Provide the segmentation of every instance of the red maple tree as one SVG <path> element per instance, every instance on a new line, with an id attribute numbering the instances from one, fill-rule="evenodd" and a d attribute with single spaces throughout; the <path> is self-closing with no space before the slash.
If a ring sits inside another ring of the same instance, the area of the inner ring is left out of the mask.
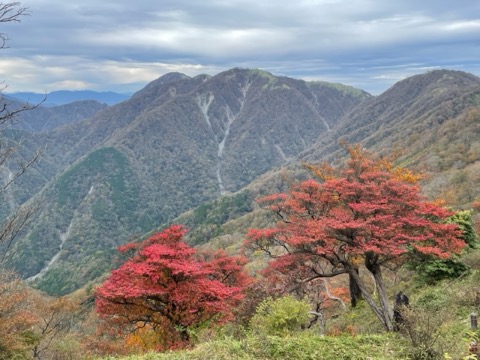
<path id="1" fill-rule="evenodd" d="M 288 193 L 271 195 L 262 199 L 278 216 L 280 220 L 275 227 L 264 229 L 250 229 L 245 244 L 248 249 L 265 251 L 274 259 L 269 265 L 271 269 L 283 274 L 292 273 L 296 274 L 296 282 L 291 284 L 292 288 L 319 278 L 348 274 L 386 329 L 390 331 L 394 328 L 385 284 L 382 275 L 382 266 L 390 264 L 401 265 L 413 251 L 444 258 L 461 251 L 465 244 L 460 238 L 456 226 L 442 222 L 453 213 L 429 201 L 420 194 L 420 189 L 411 173 L 393 168 L 389 162 L 380 159 L 376 160 L 357 145 L 348 147 L 350 158 L 345 168 L 337 170 L 330 167 L 313 168 L 322 181 L 310 179 L 294 185 Z M 359 271 L 361 265 L 374 276 L 378 300 L 374 299 Z"/>
<path id="2" fill-rule="evenodd" d="M 101 316 L 128 326 L 132 331 L 146 326 L 157 333 L 162 348 L 184 347 L 189 341 L 188 328 L 210 321 L 225 321 L 230 317 L 234 308 L 243 297 L 242 291 L 250 282 L 250 278 L 243 272 L 244 258 L 239 256 L 234 257 L 228 256 L 222 251 L 198 256 L 195 250 L 183 242 L 183 237 L 186 231 L 181 225 L 174 225 L 141 243 L 131 243 L 118 248 L 123 253 L 132 253 L 130 258 L 118 269 L 113 271 L 110 276 L 96 291 L 96 309 Z"/>

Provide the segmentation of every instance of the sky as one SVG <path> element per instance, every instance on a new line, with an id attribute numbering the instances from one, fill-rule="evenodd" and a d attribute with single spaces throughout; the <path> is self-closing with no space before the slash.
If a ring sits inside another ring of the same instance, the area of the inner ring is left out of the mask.
<path id="1" fill-rule="evenodd" d="M 406 77 L 436 69 L 452 69 L 464 71 L 480 76 L 480 1 L 473 0 L 150 0 L 24 0 L 21 5 L 28 8 L 29 16 L 23 16 L 20 23 L 0 23 L 0 33 L 8 35 L 8 47 L 0 50 L 0 79 L 6 87 L 5 92 L 31 91 L 43 93 L 61 89 L 76 90 L 84 89 L 133 93 L 168 72 L 181 72 L 190 76 L 201 74 L 213 75 L 235 67 L 263 69 L 277 75 L 303 79 L 336 82 L 357 87 L 376 96 Z"/>

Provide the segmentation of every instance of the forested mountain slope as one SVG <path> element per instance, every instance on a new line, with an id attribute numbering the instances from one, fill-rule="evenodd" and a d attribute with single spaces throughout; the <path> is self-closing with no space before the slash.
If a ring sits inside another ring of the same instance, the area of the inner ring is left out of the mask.
<path id="1" fill-rule="evenodd" d="M 212 243 L 208 246 L 231 247 L 232 252 L 237 251 L 248 227 L 261 227 L 274 218 L 267 212 L 261 211 L 254 199 L 266 194 L 284 191 L 289 188 L 289 182 L 308 175 L 299 162 L 318 163 L 326 160 L 334 164 L 340 164 L 346 154 L 339 144 L 342 139 L 352 144 L 358 142 L 374 153 L 394 156 L 396 164 L 408 167 L 425 175 L 422 181 L 423 192 L 431 199 L 442 199 L 455 208 L 471 208 L 473 202 L 480 199 L 480 105 L 480 78 L 462 72 L 441 70 L 412 77 L 398 83 L 379 96 L 370 98 L 356 106 L 340 120 L 337 127 L 319 137 L 318 141 L 296 159 L 282 168 L 262 175 L 237 194 L 207 203 L 192 211 L 172 221 L 184 223 L 191 229 L 187 236 L 192 244 Z"/>
<path id="2" fill-rule="evenodd" d="M 403 80 L 379 96 L 360 104 L 343 117 L 335 130 L 319 138 L 318 142 L 299 157 L 308 162 L 315 162 L 325 158 L 331 158 L 339 148 L 339 138 L 351 143 L 361 142 L 365 147 L 384 154 L 397 154 L 398 158 L 397 163 L 425 173 L 424 187 L 428 196 L 445 198 L 450 204 L 460 206 L 469 204 L 480 196 L 480 187 L 474 185 L 480 182 L 480 78 L 470 74 L 458 71 L 437 70 Z"/>
<path id="3" fill-rule="evenodd" d="M 53 293 L 66 293 L 101 274 L 112 265 L 117 246 L 167 223 L 180 221 L 191 228 L 189 241 L 196 244 L 211 242 L 211 246 L 238 248 L 244 232 L 250 226 L 261 226 L 268 220 L 253 202 L 258 195 L 285 189 L 290 179 L 305 175 L 299 162 L 341 161 L 343 154 L 339 147 L 339 140 L 343 139 L 351 143 L 361 142 L 364 147 L 383 154 L 398 153 L 397 163 L 425 172 L 427 176 L 423 183 L 426 195 L 444 198 L 456 206 L 467 206 L 480 197 L 476 184 L 480 178 L 480 117 L 479 113 L 480 79 L 470 74 L 456 71 L 434 71 L 401 81 L 379 96 L 373 97 L 360 90 L 337 84 L 310 82 L 275 76 L 259 70 L 232 69 L 212 77 L 204 75 L 192 78 L 176 73 L 166 75 L 154 81 L 125 102 L 100 110 L 92 117 L 27 138 L 31 147 L 49 143 L 42 160 L 23 181 L 27 183 L 36 174 L 43 174 L 46 186 L 32 195 L 17 189 L 25 201 L 34 194 L 29 203 L 41 204 L 40 209 L 13 249 L 9 264 L 44 289 Z"/>
<path id="4" fill-rule="evenodd" d="M 0 207 L 0 218 L 4 217 L 17 206 L 24 203 L 43 188 L 53 177 L 62 166 L 60 159 L 56 156 L 51 156 L 49 152 L 52 147 L 52 141 L 63 142 L 62 138 L 55 140 L 48 138 L 47 134 L 63 126 L 68 127 L 92 116 L 108 106 L 95 101 L 80 101 L 53 107 L 44 107 L 41 100 L 37 103 L 25 103 L 12 99 L 6 96 L 0 102 L 7 106 L 8 111 L 16 111 L 20 109 L 30 109 L 26 111 L 21 111 L 8 123 L 4 125 L 0 146 L 2 150 L 11 152 L 7 163 L 0 168 L 0 183 L 6 183 L 11 180 L 13 175 L 33 158 L 37 152 L 42 153 L 40 160 L 36 165 L 29 167 L 27 174 L 16 179 L 9 190 L 8 197 L 9 207 Z"/>
<path id="5" fill-rule="evenodd" d="M 91 100 L 86 100 L 82 101 L 78 101 L 62 105 L 51 107 L 44 107 L 42 103 L 29 103 L 30 106 L 39 106 L 29 111 L 21 112 L 14 120 L 13 128 L 33 132 L 46 132 L 64 125 L 72 124 L 91 117 L 101 110 L 106 108 L 107 105 Z"/>
<path id="6" fill-rule="evenodd" d="M 236 191 L 260 175 L 291 160 L 314 143 L 320 135 L 330 132 L 350 109 L 371 96 L 363 91 L 338 84 L 310 82 L 275 76 L 260 70 L 232 69 L 212 77 L 203 75 L 192 78 L 176 73 L 168 74 L 153 82 L 124 102 L 101 110 L 88 119 L 35 136 L 34 144 L 49 143 L 35 171 L 52 177 L 48 184 L 31 198 L 30 203 L 41 204 L 35 218 L 12 249 L 9 264 L 44 289 L 54 293 L 67 293 L 110 268 L 116 246 L 157 227 L 185 211 L 227 193 Z"/>

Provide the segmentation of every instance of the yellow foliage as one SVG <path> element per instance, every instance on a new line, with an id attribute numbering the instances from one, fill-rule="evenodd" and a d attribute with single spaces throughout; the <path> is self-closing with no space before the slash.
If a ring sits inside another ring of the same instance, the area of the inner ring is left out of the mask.
<path id="1" fill-rule="evenodd" d="M 335 178 L 335 172 L 333 168 L 326 162 L 323 163 L 319 165 L 317 165 L 302 163 L 303 167 L 311 173 L 316 177 L 320 179 L 320 180 L 327 181 Z"/>
<path id="2" fill-rule="evenodd" d="M 385 171 L 394 175 L 394 178 L 401 181 L 414 184 L 425 178 L 422 174 L 417 174 L 406 168 L 398 166 L 394 166 L 393 162 L 400 154 L 393 154 L 387 157 L 376 157 L 360 146 L 360 144 L 350 145 L 344 142 L 340 144 L 346 149 L 350 156 L 351 161 L 359 161 L 368 160 L 372 162 L 370 166 L 374 169 L 381 171 Z M 323 164 L 316 165 L 304 163 L 301 165 L 316 177 L 324 181 L 330 180 L 336 178 L 336 169 L 326 162 L 321 163 Z"/>
<path id="3" fill-rule="evenodd" d="M 397 168 L 392 169 L 392 172 L 397 179 L 408 183 L 416 183 L 423 179 L 423 175 L 414 173 L 410 170 L 406 168 L 399 167 L 395 167 Z"/>
<path id="4" fill-rule="evenodd" d="M 134 333 L 128 335 L 125 342 L 127 347 L 131 349 L 135 349 L 143 351 L 156 350 L 164 344 L 160 340 L 159 334 L 148 324 L 140 324 L 137 328 Z"/>

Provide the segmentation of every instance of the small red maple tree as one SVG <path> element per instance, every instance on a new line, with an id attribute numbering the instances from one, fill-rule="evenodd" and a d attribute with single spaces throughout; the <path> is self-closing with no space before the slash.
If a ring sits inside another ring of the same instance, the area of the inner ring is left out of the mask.
<path id="1" fill-rule="evenodd" d="M 331 167 L 311 168 L 324 182 L 310 179 L 292 186 L 290 192 L 268 196 L 262 199 L 281 218 L 275 227 L 266 229 L 250 229 L 245 244 L 247 248 L 264 251 L 275 259 L 270 263 L 271 270 L 281 273 L 294 273 L 297 278 L 291 287 L 320 278 L 348 274 L 360 291 L 362 295 L 387 330 L 391 331 L 394 327 L 385 284 L 383 280 L 381 267 L 390 264 L 400 265 L 414 251 L 442 258 L 448 258 L 451 253 L 459 253 L 465 245 L 455 225 L 442 222 L 453 213 L 425 199 L 415 183 L 417 179 L 408 170 L 403 171 L 393 168 L 389 162 L 380 159 L 375 160 L 358 146 L 348 147 L 350 159 L 346 167 L 337 171 Z M 378 296 L 377 303 L 358 271 L 361 264 L 373 275 Z"/>
<path id="2" fill-rule="evenodd" d="M 188 345 L 189 339 L 188 328 L 211 320 L 225 321 L 232 315 L 232 311 L 243 297 L 242 291 L 250 283 L 250 279 L 243 270 L 246 259 L 239 256 L 233 257 L 227 256 L 223 251 L 197 256 L 195 250 L 183 242 L 183 237 L 186 231 L 182 226 L 175 225 L 154 235 L 142 243 L 131 243 L 118 248 L 123 253 L 133 252 L 130 258 L 118 269 L 113 271 L 110 276 L 96 291 L 96 310 L 104 318 L 114 319 L 122 325 L 128 325 L 133 329 L 147 326 L 158 334 L 163 348 L 170 348 Z"/>

